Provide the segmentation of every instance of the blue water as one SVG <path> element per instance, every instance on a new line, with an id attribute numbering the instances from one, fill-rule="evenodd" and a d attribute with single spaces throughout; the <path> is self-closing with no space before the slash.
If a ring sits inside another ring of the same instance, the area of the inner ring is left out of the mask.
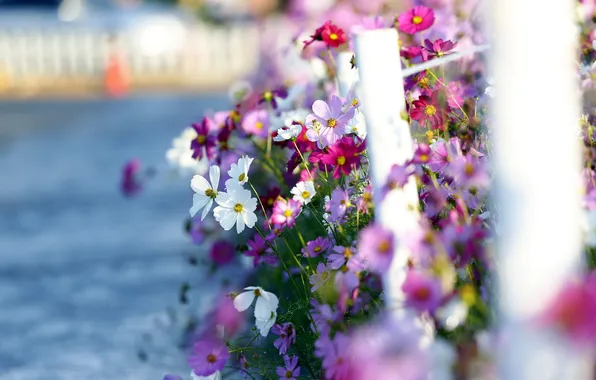
<path id="1" fill-rule="evenodd" d="M 139 157 L 143 162 L 164 167 L 164 152 L 181 129 L 199 118 L 205 110 L 226 107 L 224 96 L 146 95 L 120 100 L 42 101 L 0 102 L 0 380 L 113 379 L 161 379 L 165 371 L 175 372 L 184 367 L 184 357 L 177 354 L 170 333 L 155 328 L 156 320 L 163 320 L 166 306 L 177 307 L 177 294 L 180 283 L 190 277 L 201 278 L 200 269 L 189 267 L 184 258 L 198 248 L 190 245 L 183 232 L 183 221 L 192 200 L 187 180 L 172 176 L 158 176 L 137 199 L 126 199 L 119 194 L 118 185 L 122 163 L 133 157 Z M 139 347 L 149 351 L 148 362 L 139 361 L 137 354 Z"/>

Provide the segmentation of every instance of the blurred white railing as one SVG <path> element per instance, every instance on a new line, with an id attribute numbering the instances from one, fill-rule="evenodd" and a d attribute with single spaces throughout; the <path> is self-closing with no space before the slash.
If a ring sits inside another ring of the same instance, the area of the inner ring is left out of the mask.
<path id="1" fill-rule="evenodd" d="M 196 88 L 224 86 L 235 79 L 248 73 L 258 65 L 259 38 L 257 25 L 246 24 L 217 27 L 198 24 L 189 31 L 185 47 L 176 53 L 148 56 L 141 54 L 124 31 L 111 37 L 107 31 L 93 31 L 77 28 L 62 27 L 50 29 L 6 30 L 0 29 L 0 92 L 9 92 L 23 90 L 35 91 L 83 88 L 99 90 L 104 87 L 106 70 L 112 53 L 116 51 L 132 87 L 168 86 Z"/>

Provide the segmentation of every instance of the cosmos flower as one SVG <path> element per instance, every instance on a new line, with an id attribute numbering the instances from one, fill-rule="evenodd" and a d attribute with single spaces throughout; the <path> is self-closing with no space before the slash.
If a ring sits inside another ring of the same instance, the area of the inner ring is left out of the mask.
<path id="1" fill-rule="evenodd" d="M 267 137 L 269 130 L 269 118 L 266 110 L 252 110 L 247 112 L 243 119 L 241 124 L 244 131 L 253 135 L 263 137 Z"/>
<path id="2" fill-rule="evenodd" d="M 252 228 L 257 221 L 257 217 L 254 211 L 257 206 L 257 200 L 251 197 L 251 191 L 240 188 L 233 188 L 226 193 L 220 191 L 215 199 L 218 205 L 214 210 L 214 217 L 226 231 L 231 229 L 235 224 L 237 233 L 241 233 L 246 226 Z"/>
<path id="3" fill-rule="evenodd" d="M 360 156 L 365 147 L 364 143 L 357 145 L 352 137 L 346 136 L 333 145 L 328 146 L 327 152 L 323 153 L 321 157 L 320 162 L 333 168 L 333 178 L 337 179 L 341 178 L 341 174 L 348 175 L 360 166 Z"/>
<path id="4" fill-rule="evenodd" d="M 399 29 L 404 32 L 408 34 L 414 34 L 421 31 L 425 30 L 431 27 L 434 22 L 435 18 L 434 11 L 430 8 L 423 6 L 417 6 L 403 13 L 398 17 Z"/>
<path id="5" fill-rule="evenodd" d="M 296 364 L 298 364 L 298 357 L 296 356 L 289 357 L 285 354 L 284 361 L 285 367 L 278 367 L 276 371 L 276 375 L 280 376 L 280 380 L 286 379 L 291 380 L 296 380 L 297 377 L 300 376 L 300 367 Z"/>
<path id="6" fill-rule="evenodd" d="M 281 198 L 274 203 L 273 209 L 273 213 L 271 217 L 271 221 L 275 226 L 280 227 L 286 226 L 290 228 L 294 226 L 296 219 L 301 212 L 302 204 L 294 199 L 285 200 Z"/>
<path id="7" fill-rule="evenodd" d="M 173 139 L 171 148 L 166 153 L 166 158 L 171 167 L 178 169 L 180 174 L 184 174 L 185 172 L 198 173 L 204 172 L 206 169 L 205 160 L 198 160 L 193 157 L 193 151 L 191 148 L 192 141 L 197 138 L 197 133 L 193 128 L 189 127 L 184 129 L 180 135 Z"/>
<path id="8" fill-rule="evenodd" d="M 314 240 L 308 242 L 302 250 L 303 255 L 307 257 L 316 257 L 323 253 L 331 246 L 331 241 L 327 238 L 319 237 Z"/>
<path id="9" fill-rule="evenodd" d="M 304 45 L 303 49 L 307 48 L 311 44 L 316 41 L 323 41 L 327 47 L 338 47 L 346 42 L 347 42 L 347 37 L 343 29 L 340 28 L 328 20 L 320 27 L 316 29 L 314 34 L 310 36 L 310 40 L 304 41 Z"/>
<path id="10" fill-rule="evenodd" d="M 433 312 L 440 305 L 442 297 L 441 284 L 439 280 L 417 270 L 409 270 L 402 287 L 402 289 L 406 297 L 406 305 L 420 312 L 428 311 Z"/>
<path id="11" fill-rule="evenodd" d="M 277 109 L 278 105 L 278 98 L 284 99 L 288 96 L 288 92 L 283 86 L 274 90 L 268 90 L 263 92 L 259 100 L 259 104 L 266 103 L 270 104 L 273 109 Z"/>
<path id="12" fill-rule="evenodd" d="M 299 136 L 302 131 L 302 125 L 298 124 L 293 124 L 288 127 L 282 127 L 277 130 L 277 135 L 273 137 L 273 140 L 279 142 L 289 140 L 294 140 Z"/>
<path id="13" fill-rule="evenodd" d="M 440 38 L 432 42 L 428 39 L 425 39 L 424 43 L 424 47 L 421 52 L 424 62 L 432 58 L 437 57 L 439 58 L 448 54 L 458 45 L 449 40 L 445 41 Z"/>
<path id="14" fill-rule="evenodd" d="M 220 176 L 220 171 L 219 167 L 214 165 L 210 167 L 209 172 L 211 183 L 208 182 L 203 176 L 199 175 L 193 176 L 190 185 L 195 194 L 193 196 L 193 204 L 189 211 L 191 217 L 194 217 L 202 208 L 201 220 L 204 220 L 211 209 L 218 194 L 218 188 Z"/>
<path id="15" fill-rule="evenodd" d="M 274 294 L 266 291 L 260 287 L 249 286 L 245 288 L 246 291 L 238 295 L 234 299 L 234 307 L 240 312 L 242 312 L 249 308 L 256 297 L 257 300 L 255 306 L 254 314 L 256 319 L 266 321 L 270 319 L 272 313 L 276 312 L 279 302 L 278 297 Z"/>
<path id="16" fill-rule="evenodd" d="M 316 194 L 316 192 L 313 181 L 302 181 L 297 183 L 295 187 L 291 190 L 291 194 L 295 196 L 292 198 L 296 201 L 300 202 L 305 205 L 311 202 Z"/>
<path id="17" fill-rule="evenodd" d="M 230 355 L 224 342 L 217 339 L 204 339 L 206 340 L 197 341 L 194 345 L 191 353 L 188 359 L 188 364 L 196 375 L 203 376 L 207 376 L 211 375 L 217 371 L 222 371 Z"/>
<path id="18" fill-rule="evenodd" d="M 306 125 L 307 129 L 306 136 L 310 141 L 317 143 L 318 147 L 322 149 L 329 145 L 336 143 L 346 132 L 346 125 L 354 116 L 354 108 L 350 108 L 345 112 L 343 111 L 341 98 L 333 95 L 328 103 L 321 100 L 316 100 L 312 106 L 313 113 L 308 116 L 306 120 Z"/>
<path id="19" fill-rule="evenodd" d="M 319 263 L 316 268 L 316 274 L 311 275 L 309 281 L 312 286 L 312 291 L 314 292 L 323 286 L 332 278 L 331 273 L 331 269 L 324 264 L 323 263 Z"/>
<path id="20" fill-rule="evenodd" d="M 275 323 L 276 322 L 277 314 L 274 310 L 270 315 L 268 319 L 256 319 L 255 324 L 255 325 L 259 331 L 259 332 L 262 337 L 266 337 L 268 334 L 270 330 Z"/>
<path id="21" fill-rule="evenodd" d="M 286 354 L 292 344 L 296 342 L 296 331 L 292 323 L 289 322 L 282 325 L 277 324 L 272 327 L 272 332 L 280 337 L 274 342 L 274 346 L 279 350 L 280 355 Z"/>
<path id="22" fill-rule="evenodd" d="M 372 270 L 383 273 L 388 269 L 393 258 L 394 250 L 394 237 L 392 232 L 378 225 L 373 225 L 367 227 L 360 231 L 358 246 L 358 250 L 359 254 Z"/>
<path id="23" fill-rule="evenodd" d="M 251 165 L 254 159 L 247 156 L 242 156 L 237 163 L 233 163 L 228 173 L 230 179 L 226 181 L 226 188 L 230 187 L 234 187 L 236 185 L 243 185 L 247 182 L 249 178 L 248 173 Z"/>
<path id="24" fill-rule="evenodd" d="M 209 132 L 215 129 L 214 122 L 207 117 L 204 117 L 200 123 L 195 123 L 191 125 L 196 133 L 195 139 L 191 141 L 191 148 L 193 152 L 192 157 L 196 159 L 201 159 L 206 156 L 207 158 L 211 159 L 215 153 L 216 139 L 214 135 Z"/>
<path id="25" fill-rule="evenodd" d="M 437 105 L 436 96 L 421 95 L 418 99 L 413 101 L 409 113 L 411 118 L 422 124 L 427 123 L 430 129 L 440 129 L 444 128 L 441 112 Z"/>

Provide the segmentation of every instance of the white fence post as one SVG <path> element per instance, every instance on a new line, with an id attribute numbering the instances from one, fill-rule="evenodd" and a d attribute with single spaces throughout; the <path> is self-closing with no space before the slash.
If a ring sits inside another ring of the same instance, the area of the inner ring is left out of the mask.
<path id="1" fill-rule="evenodd" d="M 378 224 L 393 231 L 397 239 L 395 255 L 391 265 L 384 278 L 384 284 L 387 307 L 395 314 L 399 314 L 403 301 L 402 283 L 405 278 L 408 253 L 406 247 L 399 244 L 400 236 L 417 227 L 418 216 L 418 199 L 416 185 L 413 179 L 401 190 L 392 190 L 385 198 L 381 197 L 381 189 L 385 184 L 391 168 L 394 164 L 402 164 L 413 156 L 413 145 L 408 123 L 401 118 L 401 114 L 405 109 L 405 100 L 397 31 L 393 29 L 366 30 L 357 35 L 355 41 L 359 80 L 358 93 L 367 125 L 367 149 L 370 160 L 370 171 L 375 201 L 375 217 Z"/>
<path id="2" fill-rule="evenodd" d="M 496 85 L 496 96 L 492 110 L 494 119 L 494 162 L 498 221 L 501 233 L 497 238 L 499 296 L 502 339 L 499 351 L 499 370 L 501 379 L 531 380 L 590 379 L 589 372 L 581 356 L 555 339 L 551 330 L 539 328 L 533 319 L 539 315 L 563 284 L 578 269 L 581 249 L 580 223 L 581 219 L 580 196 L 580 155 L 578 133 L 580 107 L 575 69 L 577 31 L 574 26 L 573 0 L 544 1 L 540 0 L 492 0 L 492 20 L 495 36 L 491 59 Z"/>

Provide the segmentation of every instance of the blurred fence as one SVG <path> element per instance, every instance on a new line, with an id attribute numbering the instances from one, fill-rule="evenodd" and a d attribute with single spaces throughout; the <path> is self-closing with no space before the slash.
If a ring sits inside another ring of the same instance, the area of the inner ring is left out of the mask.
<path id="1" fill-rule="evenodd" d="M 248 73 L 258 65 L 258 27 L 252 23 L 218 27 L 202 25 L 194 26 L 189 32 L 185 47 L 176 53 L 148 56 L 140 54 L 124 33 L 112 35 L 105 31 L 92 31 L 79 28 L 60 27 L 47 30 L 0 30 L 0 94 L 9 95 L 44 93 L 100 92 L 106 85 L 106 73 L 114 52 L 118 53 L 120 69 L 132 89 L 167 88 L 185 89 L 216 88 L 225 86 L 235 79 Z"/>

